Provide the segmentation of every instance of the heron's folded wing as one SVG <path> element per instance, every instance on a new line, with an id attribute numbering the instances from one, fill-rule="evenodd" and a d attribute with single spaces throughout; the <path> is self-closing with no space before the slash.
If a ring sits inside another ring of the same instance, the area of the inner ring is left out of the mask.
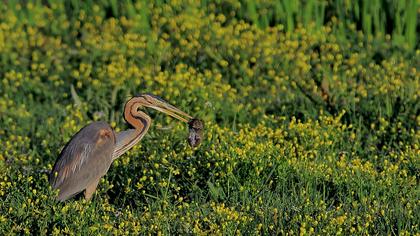
<path id="1" fill-rule="evenodd" d="M 60 156 L 55 165 L 51 174 L 51 181 L 53 188 L 59 187 L 62 183 L 72 175 L 76 173 L 83 165 L 89 157 L 94 147 L 91 143 L 77 143 L 72 140 L 67 145 L 63 150 Z"/>

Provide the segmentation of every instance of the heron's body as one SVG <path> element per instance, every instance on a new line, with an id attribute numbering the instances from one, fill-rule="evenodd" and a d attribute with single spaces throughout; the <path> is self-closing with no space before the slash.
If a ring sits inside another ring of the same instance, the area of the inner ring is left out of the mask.
<path id="1" fill-rule="evenodd" d="M 170 115 L 175 118 L 187 123 L 192 117 L 167 103 L 158 97 L 147 94 L 132 97 L 126 104 L 124 110 L 124 119 L 135 128 L 116 133 L 112 129 L 106 122 L 94 122 L 86 126 L 73 136 L 62 151 L 57 160 L 50 175 L 50 183 L 54 189 L 59 189 L 58 200 L 64 201 L 85 190 L 85 198 L 90 199 L 95 191 L 100 180 L 107 172 L 113 161 L 124 153 L 141 140 L 148 130 L 152 119 L 139 109 L 145 107 L 149 107 Z"/>
<path id="2" fill-rule="evenodd" d="M 53 169 L 53 173 L 57 172 L 56 176 L 53 176 L 51 183 L 54 189 L 60 189 L 58 199 L 63 201 L 86 189 L 90 186 L 95 189 L 101 177 L 105 175 L 112 163 L 112 154 L 114 150 L 116 141 L 114 132 L 108 124 L 104 122 L 93 122 L 83 128 L 76 134 L 72 138 L 61 153 Z"/>

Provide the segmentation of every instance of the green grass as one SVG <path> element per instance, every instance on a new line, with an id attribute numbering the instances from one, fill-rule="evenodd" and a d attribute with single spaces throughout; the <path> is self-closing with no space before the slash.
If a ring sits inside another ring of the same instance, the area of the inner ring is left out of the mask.
<path id="1" fill-rule="evenodd" d="M 416 1 L 374 1 L 369 5 L 347 1 L 220 1 L 138 2 L 109 0 L 58 3 L 54 1 L 10 1 L 0 7 L 0 234 L 206 234 L 280 234 L 419 235 L 420 177 L 419 51 L 416 30 L 419 6 Z M 156 94 L 190 114 L 202 118 L 206 125 L 205 139 L 199 148 L 191 149 L 186 142 L 187 127 L 154 111 L 146 111 L 153 119 L 152 127 L 141 142 L 115 162 L 101 182 L 92 202 L 85 202 L 81 196 L 61 204 L 55 201 L 56 193 L 48 185 L 48 173 L 61 150 L 75 132 L 94 120 L 105 120 L 119 131 L 128 128 L 122 116 L 125 101 L 132 95 L 145 92 Z"/>

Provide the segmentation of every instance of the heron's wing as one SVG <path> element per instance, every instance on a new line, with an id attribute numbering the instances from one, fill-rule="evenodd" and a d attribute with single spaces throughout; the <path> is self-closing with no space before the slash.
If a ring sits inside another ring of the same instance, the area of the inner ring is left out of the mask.
<path id="1" fill-rule="evenodd" d="M 138 134 L 135 129 L 129 129 L 119 132 L 117 132 L 115 136 L 116 136 L 116 143 L 115 148 L 113 154 L 113 159 L 115 159 L 123 154 L 127 149 L 125 146 L 127 146 L 127 148 L 129 144 Z"/>
<path id="2" fill-rule="evenodd" d="M 77 193 L 82 191 L 93 181 L 97 180 L 101 177 L 106 174 L 112 162 L 112 155 L 115 145 L 115 137 L 113 132 L 109 125 L 103 122 L 94 122 L 83 128 L 75 135 L 72 138 L 61 153 L 55 164 L 50 176 L 50 181 L 54 189 L 60 189 L 59 200 L 65 200 Z"/>
<path id="3" fill-rule="evenodd" d="M 68 178 L 75 173 L 80 170 L 80 169 L 91 154 L 93 150 L 94 146 L 90 142 L 86 143 L 79 143 L 75 142 L 78 136 L 74 136 L 73 138 L 67 145 L 63 150 L 58 159 L 54 167 L 51 177 L 53 187 L 55 188 L 59 186 Z"/>

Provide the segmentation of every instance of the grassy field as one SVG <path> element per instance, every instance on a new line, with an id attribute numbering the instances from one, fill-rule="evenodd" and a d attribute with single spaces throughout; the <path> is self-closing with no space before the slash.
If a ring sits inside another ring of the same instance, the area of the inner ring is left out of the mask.
<path id="1" fill-rule="evenodd" d="M 372 1 L 368 6 L 362 1 L 282 1 L 278 2 L 222 0 L 218 1 L 157 1 L 153 3 L 109 0 L 59 3 L 52 1 L 3 1 L 0 6 L 0 234 L 80 235 L 115 234 L 187 234 L 210 235 L 260 234 L 317 235 L 334 234 L 357 235 L 420 235 L 420 98 L 419 1 Z M 48 184 L 48 174 L 62 148 L 75 132 L 94 120 L 106 120 L 118 131 L 128 128 L 122 116 L 124 104 L 130 96 L 145 92 L 158 95 L 183 110 L 206 121 L 205 139 L 200 147 L 192 149 L 187 145 L 187 126 L 154 111 L 146 111 L 153 119 L 152 127 L 141 142 L 115 162 L 102 180 L 92 201 L 87 203 L 81 196 L 61 204 L 55 201 L 56 194 Z"/>

